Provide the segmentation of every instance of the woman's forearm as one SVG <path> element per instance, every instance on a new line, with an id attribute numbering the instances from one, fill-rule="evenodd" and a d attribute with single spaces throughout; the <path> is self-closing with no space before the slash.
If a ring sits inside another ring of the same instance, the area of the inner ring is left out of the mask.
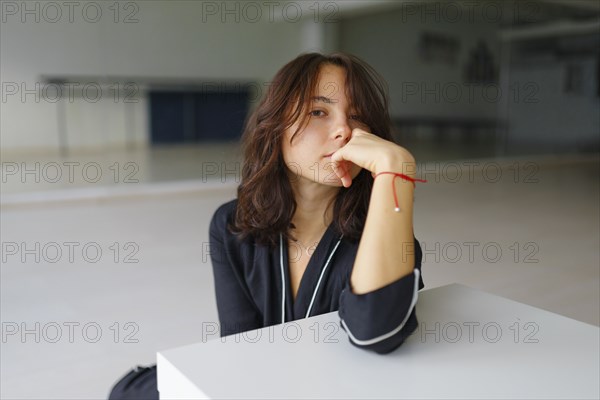
<path id="1" fill-rule="evenodd" d="M 387 285 L 413 272 L 415 259 L 413 224 L 413 209 L 414 187 L 412 182 L 390 174 L 381 174 L 375 180 L 371 195 L 370 204 L 365 225 L 351 276 L 351 289 L 356 294 L 361 294 L 373 291 Z M 384 163 L 380 171 L 388 171 L 402 173 L 414 178 L 416 167 L 414 161 L 393 160 Z M 392 183 L 395 177 L 395 188 L 400 211 L 396 213 Z"/>

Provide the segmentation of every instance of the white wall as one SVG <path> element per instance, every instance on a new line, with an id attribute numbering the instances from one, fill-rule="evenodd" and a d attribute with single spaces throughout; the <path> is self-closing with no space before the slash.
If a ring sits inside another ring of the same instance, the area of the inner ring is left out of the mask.
<path id="1" fill-rule="evenodd" d="M 203 11 L 202 2 L 184 1 L 145 1 L 136 3 L 140 8 L 134 15 L 138 23 L 114 23 L 114 11 L 107 8 L 114 2 L 94 2 L 102 6 L 103 16 L 95 23 L 87 22 L 82 16 L 82 6 L 74 10 L 72 24 L 68 19 L 68 9 L 63 9 L 63 16 L 55 23 L 50 22 L 56 15 L 50 10 L 38 12 L 39 22 L 35 21 L 36 14 L 26 16 L 25 22 L 21 22 L 21 14 L 2 13 L 6 21 L 1 24 L 0 55 L 3 90 L 17 85 L 19 92 L 15 95 L 7 95 L 1 104 L 1 151 L 57 150 L 59 143 L 57 103 L 49 100 L 53 96 L 51 90 L 36 101 L 34 93 L 21 98 L 21 84 L 31 91 L 42 75 L 127 76 L 191 78 L 213 81 L 228 79 L 251 80 L 261 84 L 268 82 L 279 68 L 319 37 L 310 34 L 311 26 L 302 28 L 303 22 L 272 21 L 266 13 L 253 24 L 254 15 L 240 10 L 239 22 L 235 22 L 235 15 L 225 15 L 226 23 L 221 22 L 221 14 L 212 15 Z M 122 97 L 115 103 L 114 90 L 103 88 L 102 99 L 96 103 L 82 99 L 66 104 L 69 147 L 83 147 L 104 148 L 123 145 L 132 140 L 138 144 L 147 142 L 147 103 L 143 92 L 138 95 L 139 102 L 125 104 Z M 125 118 L 127 112 L 135 113 L 129 123 L 136 131 L 126 132 L 128 122 Z M 118 18 L 121 22 L 133 9 L 122 10 Z M 30 2 L 28 7 L 32 7 L 43 2 Z M 95 79 L 82 79 L 82 85 Z M 23 2 L 12 2 L 22 7 Z"/>
<path id="2" fill-rule="evenodd" d="M 103 5 L 103 17 L 96 23 L 87 22 L 82 16 L 81 7 L 74 12 L 74 23 L 65 14 L 57 23 L 47 22 L 42 14 L 39 22 L 34 21 L 35 15 L 27 15 L 24 23 L 20 14 L 10 15 L 3 11 L 0 27 L 0 49 L 2 92 L 3 98 L 0 104 L 0 146 L 2 152 L 57 151 L 61 143 L 58 129 L 59 105 L 41 94 L 38 101 L 33 93 L 23 94 L 22 89 L 33 90 L 41 75 L 63 75 L 186 78 L 210 81 L 230 80 L 255 81 L 259 85 L 266 84 L 283 64 L 304 51 L 347 51 L 362 57 L 379 71 L 390 85 L 391 117 L 416 116 L 499 118 L 509 117 L 511 143 L 534 143 L 540 140 L 556 143 L 587 143 L 598 132 L 598 98 L 588 97 L 579 99 L 554 93 L 553 85 L 562 77 L 560 64 L 539 65 L 534 72 L 526 65 L 510 72 L 511 83 L 535 79 L 539 83 L 543 106 L 514 104 L 508 109 L 498 103 L 505 98 L 486 100 L 477 86 L 471 100 L 467 87 L 463 83 L 463 69 L 469 52 L 481 38 L 488 43 L 499 66 L 502 60 L 497 36 L 498 24 L 476 12 L 473 19 L 463 16 L 457 23 L 434 15 L 404 14 L 402 8 L 351 16 L 345 14 L 339 23 L 317 24 L 310 17 L 295 22 L 281 17 L 282 9 L 275 8 L 275 20 L 271 19 L 266 8 L 256 22 L 251 22 L 252 14 L 241 11 L 237 23 L 233 14 L 208 14 L 203 7 L 207 2 L 179 1 L 140 1 L 134 16 L 139 22 L 126 24 L 121 21 L 133 9 L 121 10 L 118 23 L 113 22 L 112 2 L 94 2 Z M 114 102 L 114 88 L 103 87 L 101 101 L 93 102 L 78 97 L 73 103 L 64 100 L 66 119 L 66 141 L 69 148 L 103 149 L 143 144 L 148 142 L 148 103 L 142 85 L 134 103 L 125 103 L 123 96 Z M 431 31 L 456 36 L 462 44 L 456 66 L 423 63 L 417 54 L 420 32 Z M 412 83 L 439 93 L 440 102 L 430 93 L 422 100 L 421 93 L 406 95 L 404 88 Z M 455 95 L 452 85 L 463 88 L 457 101 L 444 95 Z M 311 2 L 302 2 L 306 16 L 312 17 Z M 7 95 L 7 89 L 18 89 L 15 95 Z M 82 84 L 93 82 L 95 78 L 83 79 Z M 587 73 L 592 74 L 591 65 L 586 64 Z M 8 2 L 23 7 L 24 2 Z M 570 116 L 560 114 L 568 108 Z M 240 7 L 248 3 L 232 2 Z M 46 4 L 41 1 L 26 4 Z M 208 2 L 220 6 L 221 2 Z"/>
<path id="3" fill-rule="evenodd" d="M 572 60 L 580 63 L 584 71 L 585 91 L 580 95 L 563 93 L 566 62 L 554 58 L 538 59 L 531 57 L 522 60 L 510 59 L 510 47 L 503 47 L 499 29 L 502 24 L 494 18 L 481 13 L 465 14 L 454 23 L 441 12 L 429 14 L 406 13 L 401 9 L 343 19 L 339 33 L 341 49 L 361 56 L 381 73 L 389 85 L 391 118 L 422 116 L 445 117 L 496 118 L 507 126 L 506 138 L 507 150 L 513 152 L 556 152 L 590 150 L 599 151 L 600 101 L 595 92 L 597 85 L 595 71 L 598 55 L 589 55 Z M 496 67 L 504 68 L 502 75 L 508 80 L 492 85 L 476 86 L 471 96 L 463 79 L 463 68 L 468 59 L 469 52 L 480 39 L 486 42 L 492 51 Z M 456 66 L 422 63 L 418 53 L 419 35 L 427 31 L 447 34 L 460 40 L 460 52 Z M 437 102 L 433 93 L 406 94 L 405 88 L 413 83 L 439 94 L 441 100 Z M 457 102 L 453 98 L 455 90 L 444 96 L 444 88 L 450 89 L 453 84 L 465 88 Z M 511 22 L 512 10 L 508 7 L 503 10 L 503 23 Z M 533 98 L 537 103 L 527 102 Z M 436 89 L 436 82 L 441 90 Z"/>
<path id="4" fill-rule="evenodd" d="M 340 38 L 342 50 L 356 54 L 363 58 L 377 70 L 387 81 L 390 91 L 390 113 L 393 119 L 405 116 L 455 116 L 460 117 L 471 116 L 495 118 L 497 102 L 484 100 L 479 87 L 474 87 L 473 104 L 469 101 L 468 86 L 463 85 L 463 68 L 469 52 L 476 44 L 479 39 L 486 41 L 494 55 L 496 65 L 499 65 L 499 44 L 496 38 L 497 25 L 492 18 L 484 20 L 481 15 L 473 11 L 472 18 L 466 12 L 454 23 L 449 11 L 446 16 L 442 13 L 423 15 L 406 8 L 343 20 L 341 25 Z M 460 40 L 460 51 L 455 66 L 423 63 L 419 58 L 418 49 L 420 34 L 427 31 L 450 35 Z M 433 94 L 425 94 L 423 102 L 420 89 L 418 94 L 412 95 L 404 92 L 414 83 L 419 87 L 434 91 L 439 94 L 439 103 Z M 454 84 L 461 88 L 460 93 L 453 89 Z M 435 90 L 437 82 L 441 90 Z"/>
<path id="5" fill-rule="evenodd" d="M 598 60 L 596 56 L 588 55 L 560 61 L 553 59 L 526 59 L 512 64 L 510 78 L 512 86 L 524 87 L 524 83 L 533 83 L 535 91 L 530 90 L 521 93 L 518 101 L 509 102 L 508 115 L 510 125 L 508 146 L 519 147 L 549 151 L 574 151 L 587 149 L 598 151 L 600 138 L 600 99 L 597 95 L 596 69 Z M 583 91 L 579 94 L 563 92 L 566 76 L 566 66 L 569 62 L 578 63 L 583 68 Z M 527 101 L 529 98 L 535 102 Z"/>

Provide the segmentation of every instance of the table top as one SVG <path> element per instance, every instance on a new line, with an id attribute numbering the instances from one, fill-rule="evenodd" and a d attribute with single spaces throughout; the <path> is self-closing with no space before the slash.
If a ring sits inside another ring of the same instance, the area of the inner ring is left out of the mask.
<path id="1" fill-rule="evenodd" d="M 600 331 L 598 327 L 458 284 L 452 284 L 420 292 L 416 309 L 419 327 L 398 349 L 384 356 L 350 345 L 347 335 L 340 327 L 338 313 L 334 312 L 221 338 L 213 323 L 206 323 L 207 335 L 198 343 L 158 352 L 158 383 L 161 399 L 176 395 L 181 398 L 429 398 L 433 397 L 478 398 L 599 398 Z"/>

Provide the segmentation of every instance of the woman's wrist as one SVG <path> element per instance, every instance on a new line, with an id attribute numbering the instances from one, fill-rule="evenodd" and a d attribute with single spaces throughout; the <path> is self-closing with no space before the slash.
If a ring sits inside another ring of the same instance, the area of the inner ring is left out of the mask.
<path id="1" fill-rule="evenodd" d="M 416 161 L 410 152 L 403 148 L 400 148 L 390 152 L 387 155 L 383 156 L 377 164 L 374 172 L 375 174 L 387 171 L 399 173 L 412 177 L 416 176 Z"/>

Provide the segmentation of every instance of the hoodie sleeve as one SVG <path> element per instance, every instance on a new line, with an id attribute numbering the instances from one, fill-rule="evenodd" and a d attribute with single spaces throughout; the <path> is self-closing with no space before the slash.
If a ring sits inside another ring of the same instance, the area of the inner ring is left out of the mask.
<path id="1" fill-rule="evenodd" d="M 340 295 L 340 305 L 339 309 L 340 325 L 348 335 L 350 343 L 360 348 L 374 351 L 379 354 L 387 354 L 399 347 L 418 327 L 418 321 L 416 315 L 416 305 L 418 297 L 418 291 L 424 287 L 421 275 L 422 250 L 419 243 L 415 237 L 415 264 L 413 272 L 385 286 L 370 292 L 362 294 L 353 294 L 349 276 L 345 286 Z"/>

